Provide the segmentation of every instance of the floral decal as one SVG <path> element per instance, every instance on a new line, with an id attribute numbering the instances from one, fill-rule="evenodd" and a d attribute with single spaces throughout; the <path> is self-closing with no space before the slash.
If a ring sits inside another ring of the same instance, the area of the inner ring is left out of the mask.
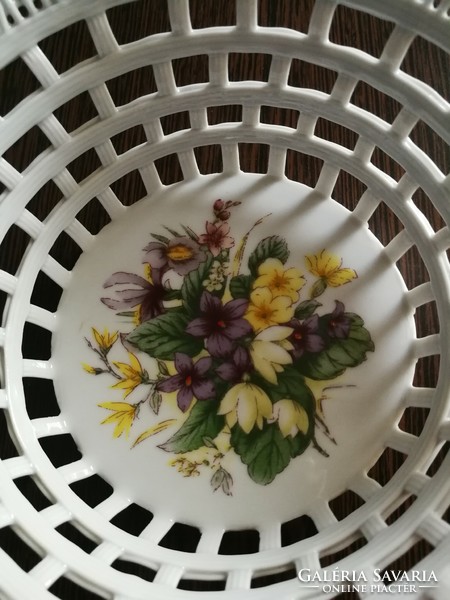
<path id="1" fill-rule="evenodd" d="M 110 389 L 122 395 L 119 401 L 103 401 L 98 406 L 109 413 L 100 423 L 113 426 L 113 438 L 133 436 L 132 447 L 158 435 L 158 448 L 172 455 L 170 463 L 183 476 L 192 477 L 209 470 L 211 487 L 231 496 L 233 481 L 230 467 L 236 459 L 245 463 L 249 477 L 258 484 L 267 485 L 295 459 L 310 447 L 325 456 L 330 456 L 317 440 L 317 433 L 335 443 L 324 417 L 321 403 L 325 396 L 315 397 L 313 391 L 321 381 L 322 390 L 335 388 L 329 383 L 366 360 L 367 352 L 374 350 L 374 345 L 361 317 L 346 310 L 342 301 L 333 297 L 336 288 L 351 283 L 358 275 L 353 269 L 342 266 L 342 259 L 325 249 L 305 257 L 305 264 L 288 264 L 290 252 L 285 239 L 275 234 L 260 240 L 248 254 L 244 271 L 244 259 L 251 233 L 268 215 L 258 220 L 237 245 L 228 219 L 241 202 L 216 200 L 203 232 L 197 232 L 183 224 L 178 231 L 165 226 L 167 234 L 155 233 L 143 250 L 142 275 L 124 272 L 114 272 L 104 284 L 105 294 L 100 300 L 128 325 L 124 331 L 93 328 L 87 345 L 96 356 L 96 364 L 82 364 L 87 373 L 111 379 Z M 323 310 L 318 298 L 326 293 L 334 306 L 331 312 Z M 162 405 L 172 406 L 173 418 L 157 420 Z M 145 404 L 147 428 L 138 432 Z"/>

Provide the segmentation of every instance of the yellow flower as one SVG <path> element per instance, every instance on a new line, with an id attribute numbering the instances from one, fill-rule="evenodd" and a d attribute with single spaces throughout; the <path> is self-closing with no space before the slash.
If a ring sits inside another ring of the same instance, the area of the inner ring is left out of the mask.
<path id="1" fill-rule="evenodd" d="M 112 411 L 114 412 L 101 422 L 101 424 L 115 423 L 115 428 L 113 434 L 115 438 L 120 437 L 125 431 L 125 437 L 129 436 L 130 429 L 137 414 L 137 410 L 138 406 L 122 402 L 105 402 L 98 405 L 98 406 Z"/>
<path id="2" fill-rule="evenodd" d="M 250 295 L 250 303 L 244 316 L 250 323 L 256 332 L 271 326 L 286 322 L 293 318 L 294 310 L 290 296 L 278 296 L 274 297 L 270 289 L 266 287 L 262 287 L 254 290 Z"/>
<path id="3" fill-rule="evenodd" d="M 89 373 L 95 375 L 96 373 L 96 369 L 90 365 L 86 363 L 81 363 L 84 370 Z"/>
<path id="4" fill-rule="evenodd" d="M 261 429 L 263 425 L 263 418 L 269 418 L 272 413 L 272 405 L 270 400 L 266 393 L 258 386 L 249 382 L 241 382 L 232 387 L 225 395 L 220 404 L 218 414 L 225 415 L 227 424 L 231 429 L 237 422 L 246 434 L 254 428 L 255 424 Z"/>
<path id="5" fill-rule="evenodd" d="M 259 278 L 258 276 L 253 285 L 254 288 L 265 287 L 269 288 L 274 298 L 280 296 L 287 296 L 294 302 L 298 301 L 299 297 L 298 291 L 305 284 L 305 280 L 297 269 L 291 268 L 285 270 L 281 261 L 273 258 L 269 258 L 260 265 L 258 269 Z"/>
<path id="6" fill-rule="evenodd" d="M 108 331 L 105 327 L 103 334 L 102 334 L 94 328 L 92 328 L 93 335 L 100 349 L 107 353 L 113 345 L 118 339 L 118 333 L 117 331 L 111 334 Z"/>
<path id="7" fill-rule="evenodd" d="M 271 421 L 277 421 L 283 437 L 291 436 L 292 438 L 296 436 L 298 432 L 307 433 L 309 425 L 309 420 L 308 415 L 303 407 L 296 402 L 290 399 L 283 399 L 276 402 L 273 406 L 273 415 Z"/>
<path id="8" fill-rule="evenodd" d="M 144 372 L 138 359 L 133 353 L 129 353 L 130 364 L 119 362 L 115 362 L 113 363 L 123 376 L 123 378 L 117 383 L 110 387 L 124 390 L 124 398 L 126 398 L 137 386 L 143 382 L 144 378 Z"/>
<path id="9" fill-rule="evenodd" d="M 342 268 L 342 259 L 337 256 L 330 253 L 324 249 L 317 255 L 310 255 L 305 257 L 308 270 L 314 275 L 324 280 L 329 287 L 337 287 L 348 283 L 357 277 L 357 273 L 353 269 L 347 268 Z"/>
<path id="10" fill-rule="evenodd" d="M 292 328 L 284 326 L 272 326 L 259 333 L 250 345 L 249 350 L 252 361 L 255 368 L 266 380 L 277 385 L 277 373 L 283 372 L 283 365 L 292 364 L 292 358 L 288 351 L 294 347 L 286 338 L 293 332 Z"/>

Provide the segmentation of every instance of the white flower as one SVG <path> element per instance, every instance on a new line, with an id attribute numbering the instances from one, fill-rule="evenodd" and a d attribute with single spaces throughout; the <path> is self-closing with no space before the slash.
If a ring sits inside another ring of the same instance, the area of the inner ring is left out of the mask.
<path id="1" fill-rule="evenodd" d="M 304 408 L 296 402 L 290 399 L 283 399 L 276 402 L 273 406 L 273 415 L 270 421 L 275 422 L 277 421 L 281 432 L 284 438 L 288 436 L 295 437 L 299 431 L 306 435 L 309 425 L 309 418 Z"/>
<path id="2" fill-rule="evenodd" d="M 237 422 L 245 433 L 249 433 L 256 424 L 260 430 L 263 425 L 263 418 L 269 418 L 272 414 L 272 404 L 266 393 L 258 386 L 249 382 L 241 382 L 232 387 L 225 395 L 220 404 L 218 414 L 225 415 L 227 424 L 231 429 Z"/>
<path id="3" fill-rule="evenodd" d="M 249 348 L 252 361 L 255 368 L 266 380 L 273 384 L 277 384 L 277 373 L 284 371 L 282 366 L 293 363 L 292 358 L 288 351 L 293 348 L 292 344 L 286 339 L 293 331 L 292 327 L 282 326 L 271 326 L 260 332 L 254 339 Z"/>

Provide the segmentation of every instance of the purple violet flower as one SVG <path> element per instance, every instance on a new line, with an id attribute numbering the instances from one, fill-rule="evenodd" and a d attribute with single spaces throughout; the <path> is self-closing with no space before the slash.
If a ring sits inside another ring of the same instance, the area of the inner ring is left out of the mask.
<path id="1" fill-rule="evenodd" d="M 235 383 L 243 381 L 245 376 L 253 370 L 253 367 L 249 353 L 245 348 L 237 347 L 234 351 L 229 361 L 222 363 L 216 370 L 216 372 L 222 379 L 231 383 Z"/>
<path id="2" fill-rule="evenodd" d="M 197 267 L 202 262 L 206 261 L 206 255 L 203 249 L 201 249 L 198 243 L 187 237 L 175 237 L 166 244 L 159 242 L 151 242 L 143 249 L 146 253 L 143 262 L 151 265 L 153 269 L 161 269 L 166 268 L 173 269 L 178 275 L 185 275 Z"/>
<path id="3" fill-rule="evenodd" d="M 223 305 L 220 299 L 207 291 L 204 291 L 200 299 L 200 309 L 203 316 L 196 318 L 190 322 L 186 328 L 186 332 L 195 337 L 206 339 L 205 345 L 211 356 L 216 357 L 224 357 L 228 355 L 233 351 L 236 340 L 252 332 L 251 324 L 246 320 L 243 317 L 248 305 L 248 300 L 244 299 L 235 299 Z"/>
<path id="4" fill-rule="evenodd" d="M 174 363 L 177 374 L 160 381 L 156 385 L 156 390 L 164 392 L 173 392 L 178 390 L 177 399 L 177 403 L 180 409 L 184 412 L 188 409 L 194 397 L 200 400 L 205 400 L 213 398 L 215 394 L 214 384 L 206 378 L 206 373 L 210 368 L 213 360 L 209 357 L 200 358 L 194 365 L 192 358 L 183 353 L 175 353 Z"/>
<path id="5" fill-rule="evenodd" d="M 328 323 L 328 334 L 331 338 L 346 339 L 349 335 L 351 323 L 351 319 L 348 315 L 343 312 L 345 308 L 343 303 L 336 300 L 335 302 L 336 306 L 333 312 L 331 313 L 329 322 Z"/>
<path id="6" fill-rule="evenodd" d="M 102 285 L 105 289 L 116 285 L 125 286 L 115 290 L 116 298 L 112 298 L 102 297 L 101 300 L 105 305 L 114 310 L 123 310 L 133 308 L 140 305 L 139 314 L 139 321 L 143 322 L 153 318 L 164 312 L 163 301 L 165 290 L 161 282 L 162 274 L 159 269 L 152 269 L 152 283 L 142 277 L 135 274 L 124 272 L 116 272 Z"/>
<path id="7" fill-rule="evenodd" d="M 291 319 L 286 325 L 294 329 L 293 333 L 289 336 L 288 340 L 292 343 L 293 347 L 292 354 L 294 359 L 298 359 L 306 352 L 313 353 L 321 351 L 325 348 L 325 343 L 318 333 L 319 321 L 318 315 L 314 315 L 301 322 L 295 318 Z"/>

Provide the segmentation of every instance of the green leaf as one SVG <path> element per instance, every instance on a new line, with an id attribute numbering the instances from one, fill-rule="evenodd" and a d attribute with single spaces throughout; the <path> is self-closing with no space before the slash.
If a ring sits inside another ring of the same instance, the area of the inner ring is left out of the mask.
<path id="1" fill-rule="evenodd" d="M 170 228 L 166 226 L 163 227 L 173 236 L 176 237 L 182 237 L 182 234 L 173 229 Z"/>
<path id="2" fill-rule="evenodd" d="M 171 311 L 143 323 L 136 328 L 127 336 L 127 340 L 152 357 L 164 360 L 173 360 L 175 352 L 181 352 L 193 357 L 203 349 L 203 342 L 184 332 L 190 318 L 183 312 Z"/>
<path id="3" fill-rule="evenodd" d="M 189 227 L 184 225 L 181 225 L 186 234 L 194 241 L 197 241 L 199 236 Z"/>
<path id="4" fill-rule="evenodd" d="M 181 291 L 177 289 L 169 289 L 165 292 L 164 296 L 164 300 L 168 301 L 181 299 Z"/>
<path id="5" fill-rule="evenodd" d="M 325 278 L 319 278 L 313 285 L 311 291 L 311 298 L 315 298 L 323 294 L 327 288 L 327 282 Z"/>
<path id="6" fill-rule="evenodd" d="M 188 273 L 184 278 L 181 290 L 181 296 L 186 310 L 191 317 L 196 314 L 199 308 L 200 298 L 204 290 L 203 282 L 207 277 L 213 261 L 213 256 L 209 253 L 207 253 L 207 257 L 205 261 L 200 264 L 198 268 Z"/>
<path id="7" fill-rule="evenodd" d="M 230 292 L 234 299 L 240 298 L 244 298 L 248 299 L 250 295 L 252 288 L 253 278 L 249 275 L 239 275 L 234 277 L 230 281 Z"/>
<path id="8" fill-rule="evenodd" d="M 300 320 L 303 320 L 312 316 L 317 308 L 322 305 L 316 300 L 305 300 L 298 305 L 295 309 L 294 313 L 294 317 Z"/>
<path id="9" fill-rule="evenodd" d="M 255 428 L 247 435 L 238 425 L 232 428 L 230 442 L 236 453 L 240 456 L 243 463 L 247 465 L 249 475 L 257 484 L 266 485 L 272 482 L 278 474 L 286 468 L 292 458 L 303 453 L 312 439 L 300 433 L 293 438 L 289 436 L 283 437 L 277 424 L 266 425 L 262 430 Z"/>
<path id="10" fill-rule="evenodd" d="M 352 313 L 345 313 L 351 320 L 351 324 L 348 337 L 344 339 L 330 338 L 328 346 L 325 350 L 317 353 L 304 355 L 296 363 L 300 372 L 307 377 L 317 380 L 330 380 L 342 374 L 348 368 L 357 366 L 366 360 L 366 353 L 375 349 L 374 345 L 369 332 L 364 326 L 364 322 L 359 316 Z M 330 315 L 326 315 L 320 318 L 319 329 L 324 330 Z"/>
<path id="11" fill-rule="evenodd" d="M 265 238 L 260 241 L 255 249 L 251 254 L 248 261 L 248 266 L 254 278 L 258 275 L 258 268 L 263 262 L 269 258 L 279 259 L 284 264 L 289 256 L 289 250 L 286 241 L 279 236 L 276 235 Z"/>
<path id="12" fill-rule="evenodd" d="M 190 413 L 187 419 L 177 432 L 165 443 L 158 446 L 167 452 L 180 453 L 188 452 L 199 448 L 205 445 L 205 439 L 214 439 L 223 428 L 225 424 L 225 420 L 223 416 L 217 414 L 217 403 L 210 401 L 197 401 Z"/>
<path id="13" fill-rule="evenodd" d="M 168 238 L 165 236 L 153 233 L 152 232 L 152 237 L 158 241 L 166 245 L 169 243 L 169 238 Z"/>

